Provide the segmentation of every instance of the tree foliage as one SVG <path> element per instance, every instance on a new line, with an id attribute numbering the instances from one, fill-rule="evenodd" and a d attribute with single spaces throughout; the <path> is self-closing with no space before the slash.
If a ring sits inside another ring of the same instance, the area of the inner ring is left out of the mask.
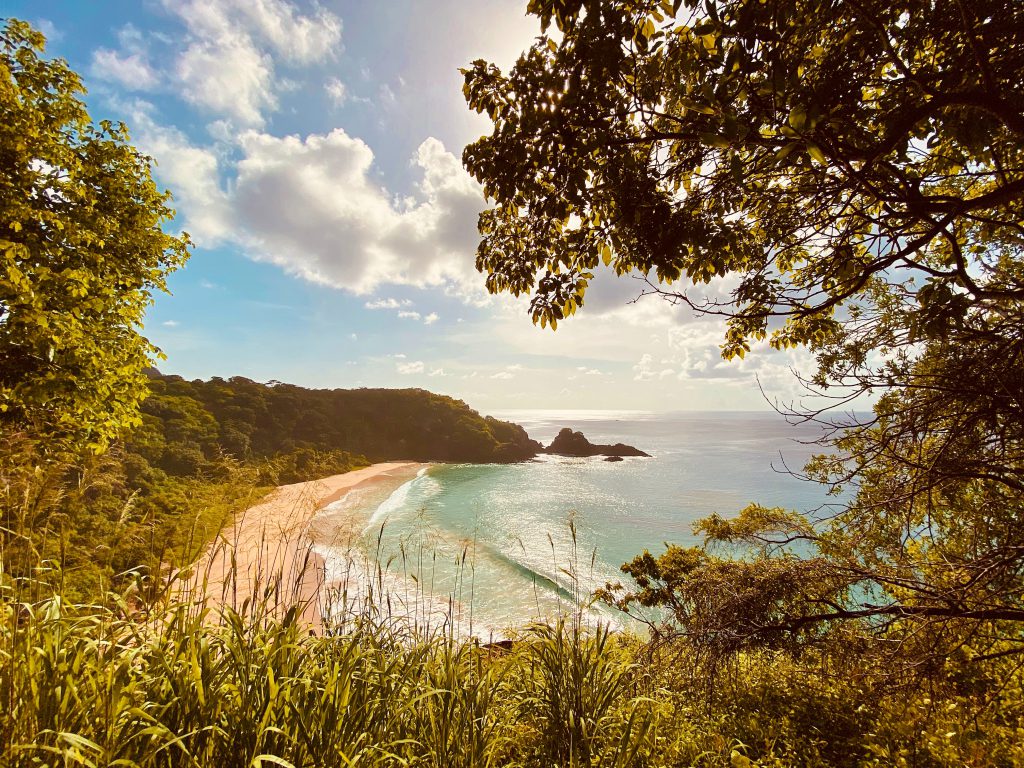
<path id="1" fill-rule="evenodd" d="M 704 521 L 705 546 L 642 556 L 626 567 L 641 587 L 619 599 L 670 607 L 687 633 L 727 653 L 755 644 L 818 642 L 839 624 L 858 628 L 907 654 L 941 656 L 969 646 L 972 658 L 1023 651 L 1024 585 L 1024 183 L 1024 5 L 1009 0 L 833 3 L 816 0 L 722 0 L 715 2 L 632 0 L 532 0 L 530 7 L 547 30 L 506 75 L 483 60 L 464 71 L 468 104 L 491 119 L 495 130 L 466 149 L 463 160 L 495 205 L 481 215 L 477 264 L 492 291 L 532 294 L 532 319 L 553 326 L 583 305 L 587 285 L 604 264 L 619 275 L 641 273 L 653 293 L 727 319 L 723 356 L 742 356 L 760 339 L 778 348 L 807 344 L 817 355 L 817 371 L 807 384 L 837 403 L 870 391 L 878 395 L 872 419 L 837 423 L 812 409 L 798 415 L 832 422 L 825 453 L 807 471 L 852 498 L 832 518 L 811 520 L 754 506 L 733 521 Z"/>
<path id="2" fill-rule="evenodd" d="M 92 121 L 81 98 L 82 82 L 64 61 L 42 59 L 44 37 L 24 23 L 11 19 L 0 32 L 0 163 L 4 169 L 0 183 L 0 418 L 6 425 L 48 437 L 44 447 L 49 451 L 59 445 L 103 451 L 114 436 L 138 421 L 137 406 L 146 391 L 145 369 L 158 351 L 140 333 L 144 313 L 154 291 L 165 290 L 165 275 L 183 264 L 188 257 L 188 237 L 166 234 L 160 226 L 172 217 L 168 193 L 158 190 L 150 175 L 150 160 L 130 144 L 125 124 Z"/>
<path id="3" fill-rule="evenodd" d="M 166 449 L 179 452 L 186 447 L 207 458 L 221 451 L 243 460 L 269 457 L 296 451 L 351 451 L 375 461 L 404 460 L 489 463 L 517 461 L 533 457 L 541 448 L 520 426 L 481 415 L 459 400 L 418 389 L 309 389 L 279 382 L 267 386 L 242 377 L 188 381 L 176 376 L 153 375 L 150 385 L 153 395 L 143 405 L 144 428 L 133 433 L 129 442 L 156 464 L 174 460 Z"/>
<path id="4" fill-rule="evenodd" d="M 540 37 L 507 76 L 482 60 L 465 71 L 468 104 L 494 121 L 494 132 L 466 148 L 463 161 L 496 205 L 480 217 L 481 242 L 477 262 L 491 290 L 533 294 L 534 321 L 557 322 L 582 304 L 587 284 L 603 260 L 621 274 L 637 270 L 667 285 L 685 279 L 698 286 L 724 274 L 739 278 L 726 307 L 676 291 L 674 297 L 731 315 L 725 354 L 740 354 L 769 332 L 770 317 L 787 318 L 771 335 L 774 346 L 821 341 L 837 330 L 833 310 L 880 279 L 908 276 L 922 280 L 913 296 L 917 334 L 935 335 L 962 320 L 969 307 L 1024 298 L 1019 262 L 1024 174 L 1022 8 L 1015 2 L 823 2 L 819 0 L 728 0 L 712 3 L 618 0 L 534 0 L 529 7 L 548 25 L 554 17 L 561 35 Z"/>

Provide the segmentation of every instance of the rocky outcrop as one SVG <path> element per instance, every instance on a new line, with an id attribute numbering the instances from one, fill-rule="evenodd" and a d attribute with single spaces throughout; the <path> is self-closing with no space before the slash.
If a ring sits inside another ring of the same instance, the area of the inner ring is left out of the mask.
<path id="1" fill-rule="evenodd" d="M 544 453 L 556 455 L 580 457 L 600 456 L 615 457 L 650 457 L 648 454 L 634 447 L 621 443 L 610 445 L 593 444 L 580 432 L 567 428 L 563 428 L 548 447 L 544 449 Z"/>

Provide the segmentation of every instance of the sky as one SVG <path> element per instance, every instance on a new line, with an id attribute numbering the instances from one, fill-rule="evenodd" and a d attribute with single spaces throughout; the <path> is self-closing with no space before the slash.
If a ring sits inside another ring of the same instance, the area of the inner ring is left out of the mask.
<path id="1" fill-rule="evenodd" d="M 757 348 L 742 361 L 723 362 L 719 349 L 725 329 L 721 319 L 697 318 L 655 296 L 640 297 L 640 281 L 598 273 L 581 312 L 552 331 L 531 324 L 525 299 L 489 295 L 474 265 L 477 215 L 487 206 L 478 185 L 460 165 L 462 147 L 490 131 L 488 121 L 465 107 L 458 68 L 482 57 L 507 70 L 540 31 L 538 21 L 525 15 L 526 0 L 391 0 L 382 3 L 357 0 L 5 0 L 2 15 L 27 20 L 48 35 L 47 55 L 64 57 L 83 77 L 92 118 L 124 120 L 136 145 L 154 159 L 157 183 L 172 192 L 177 215 L 170 228 L 187 231 L 196 245 L 190 262 L 168 280 L 171 294 L 157 296 L 143 333 L 165 352 L 160 370 L 192 378 L 243 376 L 320 388 L 418 387 L 460 398 L 484 413 L 513 409 L 760 410 L 800 395 L 792 368 L 808 369 L 806 354 Z"/>

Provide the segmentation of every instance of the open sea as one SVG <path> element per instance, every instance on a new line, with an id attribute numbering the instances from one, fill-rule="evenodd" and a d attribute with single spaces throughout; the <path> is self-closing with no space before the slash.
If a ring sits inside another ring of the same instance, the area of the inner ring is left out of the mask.
<path id="1" fill-rule="evenodd" d="M 812 443 L 821 433 L 816 425 L 791 425 L 775 413 L 658 413 L 598 411 L 502 411 L 491 415 L 521 424 L 533 438 L 547 445 L 563 426 L 582 431 L 594 443 L 625 442 L 651 454 L 653 458 L 630 458 L 614 463 L 595 458 L 542 457 L 530 462 L 507 465 L 437 465 L 336 501 L 363 524 L 362 548 L 392 580 L 437 605 L 455 607 L 462 632 L 498 637 L 507 630 L 570 608 L 575 598 L 607 583 L 624 580 L 619 566 L 646 549 L 658 555 L 666 543 L 696 544 L 693 521 L 713 513 L 731 515 L 753 501 L 813 513 L 829 502 L 824 487 L 792 476 L 819 447 Z M 341 553 L 320 547 L 330 570 L 343 568 Z M 625 624 L 626 619 L 609 608 L 597 608 L 606 622 Z"/>

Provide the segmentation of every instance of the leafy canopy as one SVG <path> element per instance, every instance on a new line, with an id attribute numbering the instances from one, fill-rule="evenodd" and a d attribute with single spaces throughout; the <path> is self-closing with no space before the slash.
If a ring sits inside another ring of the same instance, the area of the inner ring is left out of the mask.
<path id="1" fill-rule="evenodd" d="M 150 175 L 150 160 L 130 145 L 126 126 L 105 121 L 94 125 L 81 98 L 82 82 L 64 61 L 43 59 L 44 37 L 24 23 L 11 19 L 0 32 L 0 160 L 4 168 L 0 184 L 0 421 L 48 439 L 48 446 L 84 447 L 101 452 L 115 435 L 138 422 L 137 405 L 146 392 L 145 369 L 158 351 L 140 333 L 143 316 L 154 291 L 166 290 L 165 276 L 187 260 L 189 239 L 165 234 L 160 226 L 172 217 L 169 193 L 158 190 Z"/>
<path id="2" fill-rule="evenodd" d="M 482 60 L 464 71 L 468 104 L 493 120 L 494 132 L 466 148 L 463 160 L 495 205 L 481 215 L 477 262 L 490 290 L 532 295 L 533 321 L 554 326 L 584 303 L 586 286 L 603 263 L 620 275 L 640 271 L 656 294 L 729 319 L 722 354 L 740 357 L 762 338 L 779 348 L 806 344 L 817 353 L 816 389 L 847 385 L 836 398 L 880 391 L 872 419 L 833 432 L 824 441 L 831 451 L 807 467 L 812 477 L 852 491 L 828 521 L 752 506 L 730 522 L 716 517 L 701 523 L 705 546 L 639 557 L 625 567 L 639 587 L 618 600 L 670 608 L 680 629 L 713 653 L 731 653 L 750 644 L 818 643 L 837 626 L 890 641 L 872 646 L 928 671 L 955 653 L 980 660 L 1024 651 L 1024 289 L 1024 6 L 1014 0 L 864 0 L 836 3 L 819 0 L 532 0 L 529 9 L 559 33 L 541 36 L 507 75 Z"/>
<path id="3" fill-rule="evenodd" d="M 492 292 L 533 293 L 533 321 L 555 324 L 582 305 L 587 285 L 602 262 L 621 274 L 636 270 L 664 285 L 687 281 L 699 286 L 726 274 L 739 279 L 724 303 L 678 290 L 671 297 L 731 315 L 724 354 L 741 356 L 770 331 L 773 346 L 822 342 L 838 331 L 835 308 L 869 288 L 874 278 L 919 281 L 913 299 L 918 332 L 939 333 L 977 303 L 1024 298 L 1024 281 L 1019 264 L 1024 174 L 1023 6 L 1006 0 L 976 2 L 907 0 L 836 3 L 819 0 L 686 0 L 532 0 L 529 9 L 561 32 L 540 37 L 507 75 L 483 60 L 464 70 L 467 103 L 493 120 L 494 132 L 466 148 L 463 160 L 495 205 L 481 216 L 477 264 Z M 786 317 L 785 325 L 768 327 L 774 316 Z"/>

